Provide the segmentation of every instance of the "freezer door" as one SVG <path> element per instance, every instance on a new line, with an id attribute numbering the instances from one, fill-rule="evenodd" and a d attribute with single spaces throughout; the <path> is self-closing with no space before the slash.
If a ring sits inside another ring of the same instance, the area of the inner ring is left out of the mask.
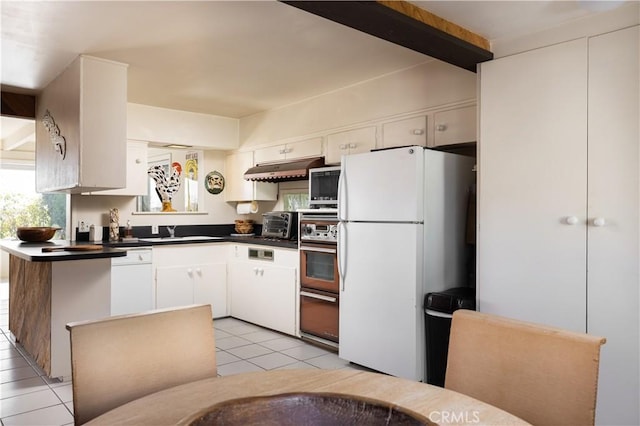
<path id="1" fill-rule="evenodd" d="M 343 275 L 340 299 L 339 333 L 340 337 L 339 356 L 344 359 L 391 375 L 419 381 L 424 379 L 424 319 L 421 311 L 422 297 L 422 241 L 423 224 L 393 224 L 345 223 L 341 229 L 339 249 L 343 263 L 339 269 Z"/>
<path id="2" fill-rule="evenodd" d="M 338 213 L 340 220 L 386 222 L 423 222 L 424 178 L 424 150 L 421 146 L 400 148 L 346 156 L 342 157 L 342 169 L 339 181 Z"/>

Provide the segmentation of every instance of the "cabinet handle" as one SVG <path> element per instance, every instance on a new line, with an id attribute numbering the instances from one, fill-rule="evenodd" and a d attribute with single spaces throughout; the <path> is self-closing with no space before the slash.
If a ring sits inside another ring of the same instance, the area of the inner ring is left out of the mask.
<path id="1" fill-rule="evenodd" d="M 569 216 L 565 218 L 565 223 L 569 225 L 574 225 L 578 223 L 578 218 L 575 216 Z"/>
<path id="2" fill-rule="evenodd" d="M 294 150 L 291 148 L 285 148 L 284 151 L 285 154 L 290 153 Z"/>
<path id="3" fill-rule="evenodd" d="M 604 218 L 600 217 L 593 219 L 592 224 L 597 227 L 601 227 L 606 225 L 606 221 Z"/>
<path id="4" fill-rule="evenodd" d="M 258 275 L 259 271 L 259 268 L 255 267 L 253 268 L 254 274 L 254 275 Z"/>
<path id="5" fill-rule="evenodd" d="M 193 272 L 192 268 L 188 268 L 187 270 L 187 274 L 190 276 L 194 275 L 193 274 Z"/>
<path id="6" fill-rule="evenodd" d="M 347 145 L 345 144 L 340 144 L 339 147 L 342 151 L 343 150 L 347 148 Z"/>
<path id="7" fill-rule="evenodd" d="M 280 149 L 279 152 L 279 154 L 285 154 L 286 152 L 286 150 L 284 149 Z"/>
<path id="8" fill-rule="evenodd" d="M 260 276 L 263 276 L 264 274 L 264 269 L 262 268 L 260 268 L 259 271 Z"/>
<path id="9" fill-rule="evenodd" d="M 413 129 L 411 133 L 414 135 L 423 135 L 425 133 L 424 129 Z"/>
<path id="10" fill-rule="evenodd" d="M 201 268 L 196 268 L 196 272 L 198 275 L 202 275 L 202 271 Z"/>
<path id="11" fill-rule="evenodd" d="M 143 161 L 139 158 L 136 158 L 135 163 L 137 164 L 141 164 L 142 162 Z"/>
<path id="12" fill-rule="evenodd" d="M 349 143 L 348 147 L 351 149 L 353 149 L 357 147 L 357 144 L 355 143 Z"/>
<path id="13" fill-rule="evenodd" d="M 446 130 L 447 129 L 447 125 L 445 124 L 437 124 L 436 126 L 436 130 L 440 132 L 442 132 Z"/>

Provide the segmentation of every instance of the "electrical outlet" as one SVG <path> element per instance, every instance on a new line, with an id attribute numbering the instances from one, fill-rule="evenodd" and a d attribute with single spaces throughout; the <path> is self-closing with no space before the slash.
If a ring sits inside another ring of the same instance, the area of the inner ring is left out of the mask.
<path id="1" fill-rule="evenodd" d="M 159 233 L 159 229 L 158 225 L 152 225 L 151 228 L 151 233 L 153 234 L 157 234 Z"/>
<path id="2" fill-rule="evenodd" d="M 89 226 L 90 226 L 86 221 L 80 220 L 78 223 L 78 232 L 89 232 Z"/>

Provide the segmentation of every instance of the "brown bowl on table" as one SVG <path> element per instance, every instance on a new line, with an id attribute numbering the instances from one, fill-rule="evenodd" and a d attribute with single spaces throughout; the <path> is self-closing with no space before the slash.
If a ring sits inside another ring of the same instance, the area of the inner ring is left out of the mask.
<path id="1" fill-rule="evenodd" d="M 56 227 L 17 227 L 17 237 L 21 240 L 27 242 L 44 242 L 50 240 L 54 236 L 55 232 L 62 228 Z"/>

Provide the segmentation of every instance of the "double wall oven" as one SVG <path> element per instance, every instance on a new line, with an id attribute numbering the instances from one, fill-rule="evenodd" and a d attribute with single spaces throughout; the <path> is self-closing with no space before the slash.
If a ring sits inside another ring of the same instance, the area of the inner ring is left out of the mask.
<path id="1" fill-rule="evenodd" d="M 302 336 L 332 346 L 337 347 L 339 341 L 338 337 L 339 321 L 339 278 L 337 262 L 337 213 L 333 212 L 323 213 L 319 212 L 301 213 L 299 222 L 300 260 L 300 329 Z"/>

